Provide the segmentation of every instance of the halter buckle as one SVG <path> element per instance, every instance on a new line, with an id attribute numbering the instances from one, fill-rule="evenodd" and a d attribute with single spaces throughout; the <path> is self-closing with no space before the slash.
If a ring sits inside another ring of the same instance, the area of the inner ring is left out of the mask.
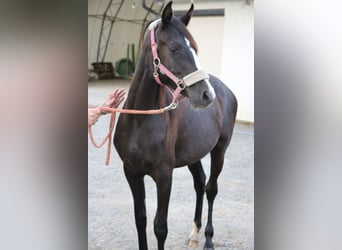
<path id="1" fill-rule="evenodd" d="M 159 66 L 160 62 L 160 58 L 158 57 L 157 57 L 153 59 L 154 70 L 153 75 L 154 77 L 158 77 L 159 76 L 158 71 Z"/>
<path id="2" fill-rule="evenodd" d="M 182 90 L 184 90 L 186 87 L 185 83 L 181 78 L 177 83 L 177 87 L 181 89 Z"/>
<path id="3" fill-rule="evenodd" d="M 177 108 L 178 106 L 178 102 L 172 102 L 170 105 L 170 109 L 172 110 Z"/>
<path id="4" fill-rule="evenodd" d="M 153 59 L 153 63 L 154 67 L 158 67 L 160 63 L 160 59 L 161 58 L 157 57 Z"/>

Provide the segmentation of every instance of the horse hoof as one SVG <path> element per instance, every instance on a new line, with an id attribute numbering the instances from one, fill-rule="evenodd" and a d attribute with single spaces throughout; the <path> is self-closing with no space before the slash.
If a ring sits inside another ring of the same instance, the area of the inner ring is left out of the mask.
<path id="1" fill-rule="evenodd" d="M 189 240 L 188 247 L 189 247 L 193 248 L 198 246 L 199 242 L 195 240 Z"/>
<path id="2" fill-rule="evenodd" d="M 214 250 L 214 245 L 210 245 L 212 246 L 204 246 L 204 250 Z"/>

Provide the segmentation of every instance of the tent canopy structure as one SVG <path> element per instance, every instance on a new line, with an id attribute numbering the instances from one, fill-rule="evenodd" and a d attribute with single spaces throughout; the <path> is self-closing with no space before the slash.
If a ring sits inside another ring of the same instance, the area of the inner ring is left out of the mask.
<path id="1" fill-rule="evenodd" d="M 165 4 L 165 0 L 144 1 L 146 0 L 131 0 L 133 1 L 115 0 L 99 1 L 90 0 L 88 17 L 95 20 L 88 21 L 96 24 L 98 32 L 92 32 L 94 36 L 91 44 L 94 48 L 96 42 L 96 58 L 95 62 L 99 63 L 105 61 L 109 45 L 113 34 L 118 27 L 123 24 L 130 24 L 126 32 L 131 32 L 132 25 L 136 26 L 135 31 L 138 29 L 142 30 L 146 23 L 153 18 L 158 17 Z M 141 31 L 136 35 L 140 38 Z"/>

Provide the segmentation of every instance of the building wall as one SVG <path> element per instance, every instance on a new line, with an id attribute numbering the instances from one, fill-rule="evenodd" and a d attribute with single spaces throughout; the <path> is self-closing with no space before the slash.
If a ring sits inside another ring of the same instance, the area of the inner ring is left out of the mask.
<path id="1" fill-rule="evenodd" d="M 193 17 L 189 25 L 189 29 L 193 35 L 199 46 L 199 55 L 202 66 L 210 73 L 218 76 L 234 93 L 238 100 L 238 108 L 237 119 L 250 122 L 254 122 L 254 6 L 252 0 L 248 6 L 245 1 L 203 1 L 195 2 L 195 9 L 214 9 L 225 8 L 225 17 Z M 190 3 L 178 3 L 175 1 L 173 5 L 175 10 L 185 10 L 189 8 Z"/>
<path id="2" fill-rule="evenodd" d="M 224 28 L 224 24 L 225 18 L 222 16 L 217 16 L 205 17 L 193 16 L 188 26 L 188 28 L 198 44 L 198 54 L 202 67 L 207 71 L 216 76 L 221 77 L 221 65 L 223 49 Z"/>

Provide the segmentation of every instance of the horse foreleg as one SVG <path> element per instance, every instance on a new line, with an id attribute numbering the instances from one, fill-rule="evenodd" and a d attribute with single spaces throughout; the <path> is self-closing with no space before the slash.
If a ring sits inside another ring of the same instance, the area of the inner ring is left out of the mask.
<path id="1" fill-rule="evenodd" d="M 154 231 L 157 238 L 158 244 L 158 250 L 164 250 L 164 246 L 168 231 L 167 219 L 168 213 L 168 209 L 170 196 L 172 181 L 172 171 L 166 170 L 165 171 L 157 170 L 158 173 L 153 177 L 156 183 L 157 187 L 157 202 L 158 202 L 156 215 L 154 221 Z"/>
<path id="2" fill-rule="evenodd" d="M 146 225 L 146 218 L 145 195 L 145 187 L 143 177 L 137 177 L 131 174 L 127 168 L 124 168 L 125 175 L 131 189 L 133 196 L 134 201 L 134 205 L 135 221 L 138 234 L 139 246 L 139 250 L 147 250 Z"/>
<path id="3" fill-rule="evenodd" d="M 214 244 L 213 244 L 212 240 L 214 233 L 214 229 L 212 223 L 212 217 L 214 200 L 217 194 L 218 188 L 217 181 L 218 177 L 221 172 L 223 166 L 225 149 L 220 148 L 218 144 L 211 152 L 211 167 L 210 176 L 208 182 L 206 186 L 206 192 L 208 203 L 208 217 L 207 224 L 205 230 L 205 238 L 206 238 L 205 242 L 204 249 L 214 249 Z"/>
<path id="4" fill-rule="evenodd" d="M 200 236 L 199 232 L 201 228 L 202 224 L 201 220 L 202 214 L 203 202 L 203 198 L 205 190 L 205 181 L 206 177 L 200 160 L 194 164 L 188 166 L 189 169 L 193 177 L 194 183 L 194 188 L 196 192 L 196 206 L 194 218 L 194 221 L 191 233 L 189 237 L 189 247 L 197 247 L 199 242 L 199 238 Z"/>

